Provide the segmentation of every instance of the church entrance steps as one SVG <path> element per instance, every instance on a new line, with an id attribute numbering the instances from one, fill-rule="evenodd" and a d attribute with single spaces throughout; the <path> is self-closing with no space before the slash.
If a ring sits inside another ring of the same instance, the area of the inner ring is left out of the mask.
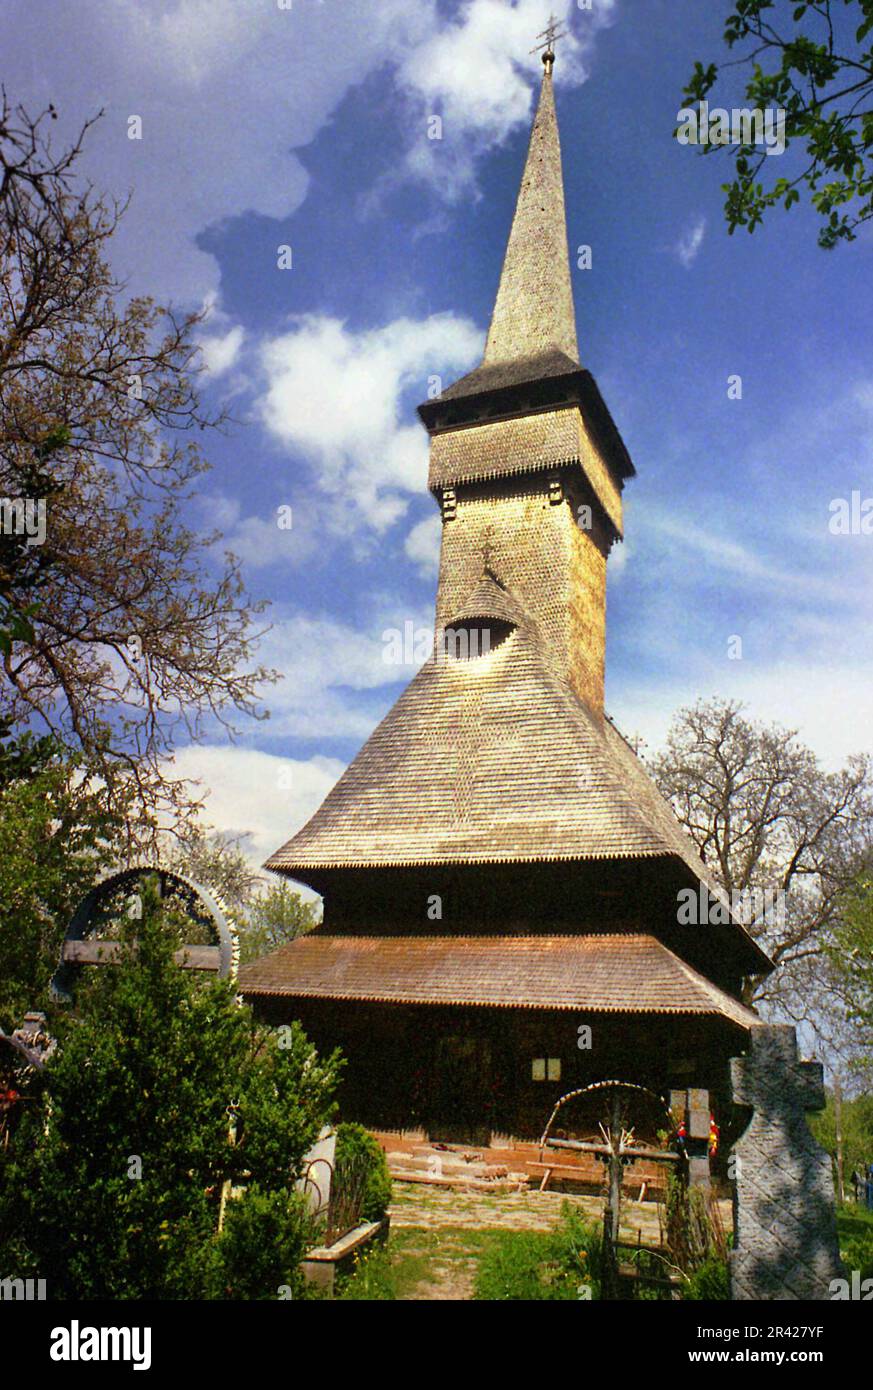
<path id="1" fill-rule="evenodd" d="M 541 1149 L 537 1143 L 513 1140 L 503 1145 L 473 1146 L 422 1140 L 418 1135 L 408 1137 L 396 1133 L 372 1131 L 384 1150 L 392 1176 L 398 1181 L 423 1183 L 438 1187 L 469 1187 L 474 1190 L 514 1191 L 534 1185 L 542 1191 L 558 1189 L 580 1191 L 599 1197 L 604 1188 L 604 1167 L 590 1155 L 572 1155 Z M 640 1160 L 625 1170 L 624 1189 L 627 1200 L 653 1203 L 664 1199 L 666 1178 L 658 1165 Z"/>
<path id="2" fill-rule="evenodd" d="M 438 1175 L 412 1169 L 396 1168 L 389 1163 L 390 1172 L 395 1180 L 432 1186 L 438 1186 L 474 1191 L 500 1191 L 504 1192 L 524 1190 L 528 1185 L 527 1174 L 520 1174 L 515 1177 L 497 1178 L 478 1177 L 459 1172 L 448 1175 Z"/>

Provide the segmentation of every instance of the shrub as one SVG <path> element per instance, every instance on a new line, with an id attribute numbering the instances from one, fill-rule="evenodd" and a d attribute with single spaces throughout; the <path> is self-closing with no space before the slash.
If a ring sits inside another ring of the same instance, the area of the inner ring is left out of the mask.
<path id="1" fill-rule="evenodd" d="M 683 1291 L 683 1299 L 694 1301 L 714 1301 L 730 1299 L 729 1272 L 727 1263 L 713 1252 L 692 1272 Z"/>
<path id="2" fill-rule="evenodd" d="M 363 1126 L 353 1123 L 343 1123 L 338 1126 L 335 1159 L 334 1191 L 331 1205 L 334 1210 L 349 1209 L 350 1204 L 357 1207 L 357 1220 L 379 1221 L 385 1214 L 392 1196 L 392 1185 L 385 1154 L 376 1140 Z"/>
<path id="3" fill-rule="evenodd" d="M 22 1264 L 47 1278 L 49 1299 L 176 1299 L 227 1296 L 208 1292 L 216 1285 L 271 1290 L 234 1296 L 274 1297 L 300 1240 L 288 1194 L 307 1150 L 332 1112 L 339 1057 L 319 1058 L 297 1024 L 280 1043 L 275 1032 L 255 1024 L 250 1010 L 235 1003 L 233 982 L 203 980 L 174 964 L 179 926 L 151 888 L 143 891 L 143 919 L 125 922 L 125 952 L 119 965 L 92 971 L 78 982 L 75 1011 L 56 1017 L 57 1050 L 44 1066 L 42 1103 L 27 1107 L 0 1167 L 0 1248 L 11 1244 Z M 226 1236 L 215 1237 L 224 1182 L 258 1188 L 228 1210 Z M 250 1249 L 259 1259 L 244 1285 L 237 1247 Z M 229 1113 L 236 1115 L 236 1143 L 230 1143 Z"/>
<path id="4" fill-rule="evenodd" d="M 224 1227 L 217 1241 L 217 1274 L 222 1286 L 213 1296 L 238 1300 L 274 1300 L 280 1297 L 279 1289 L 285 1287 L 295 1299 L 303 1293 L 303 1280 L 299 1265 L 310 1242 L 311 1224 L 305 1200 L 301 1195 L 287 1190 L 262 1191 L 253 1185 L 239 1198 L 228 1202 Z"/>

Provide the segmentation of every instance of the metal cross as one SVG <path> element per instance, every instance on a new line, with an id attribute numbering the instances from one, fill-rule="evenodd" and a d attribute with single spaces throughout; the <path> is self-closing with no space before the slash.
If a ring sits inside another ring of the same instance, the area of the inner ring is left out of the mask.
<path id="1" fill-rule="evenodd" d="M 554 61 L 554 43 L 560 39 L 567 36 L 567 30 L 559 31 L 560 23 L 551 13 L 547 29 L 537 37 L 544 42 L 539 42 L 529 52 L 534 53 L 543 51 L 543 62 L 548 61 L 549 57 Z"/>

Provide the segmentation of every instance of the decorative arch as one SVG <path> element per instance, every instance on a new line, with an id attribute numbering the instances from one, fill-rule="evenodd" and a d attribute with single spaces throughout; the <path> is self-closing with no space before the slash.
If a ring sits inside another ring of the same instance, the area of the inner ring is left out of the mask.
<path id="1" fill-rule="evenodd" d="M 541 1150 L 548 1142 L 551 1129 L 561 1109 L 571 1100 L 600 1091 L 608 1093 L 623 1090 L 641 1093 L 653 1099 L 662 1110 L 666 1118 L 672 1122 L 671 1112 L 663 1096 L 648 1087 L 635 1083 L 613 1079 L 596 1082 L 567 1093 L 558 1099 L 550 1115 L 540 1140 Z"/>
<path id="2" fill-rule="evenodd" d="M 100 929 L 104 914 L 113 901 L 132 896 L 138 883 L 149 877 L 156 878 L 160 898 L 180 901 L 192 926 L 192 935 L 206 933 L 211 940 L 185 942 L 175 956 L 180 967 L 214 973 L 220 978 L 236 978 L 239 961 L 239 941 L 233 919 L 218 894 L 180 873 L 158 864 L 143 864 L 106 876 L 88 892 L 76 908 L 66 931 L 59 966 L 52 981 L 52 989 L 57 998 L 68 999 L 72 982 L 79 968 L 90 965 L 111 965 L 118 957 L 122 944 L 110 936 L 100 936 Z"/>

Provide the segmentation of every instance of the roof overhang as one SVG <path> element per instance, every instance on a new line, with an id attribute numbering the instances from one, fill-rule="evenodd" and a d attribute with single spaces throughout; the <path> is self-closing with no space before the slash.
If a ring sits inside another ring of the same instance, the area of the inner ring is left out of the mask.
<path id="1" fill-rule="evenodd" d="M 747 1030 L 761 1022 L 754 1012 L 689 966 L 653 936 L 646 934 L 511 937 L 499 936 L 364 937 L 333 935 L 319 929 L 240 969 L 239 986 L 245 998 L 273 996 L 410 1005 L 434 1005 L 570 1011 L 585 1013 L 661 1014 L 719 1018 Z"/>
<path id="2" fill-rule="evenodd" d="M 563 366 L 553 375 L 528 376 L 531 365 L 517 377 L 510 377 L 496 369 L 479 369 L 463 380 L 471 382 L 470 392 L 455 396 L 452 387 L 441 396 L 418 407 L 418 413 L 431 436 L 446 431 L 553 409 L 561 405 L 578 405 L 610 468 L 622 482 L 637 472 L 592 374 L 586 369 L 576 367 L 566 370 Z"/>

